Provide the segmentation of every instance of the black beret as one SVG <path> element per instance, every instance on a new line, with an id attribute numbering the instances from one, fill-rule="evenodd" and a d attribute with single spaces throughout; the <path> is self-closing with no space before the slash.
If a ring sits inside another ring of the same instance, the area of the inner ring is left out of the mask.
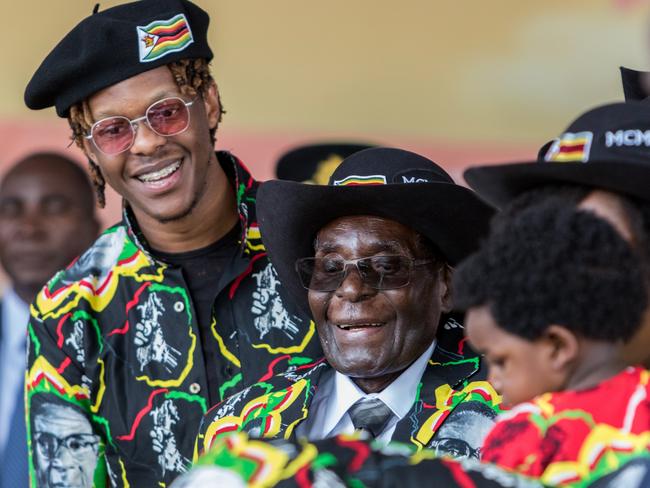
<path id="1" fill-rule="evenodd" d="M 141 73 L 178 60 L 202 58 L 211 60 L 213 56 L 207 41 L 209 14 L 188 0 L 141 0 L 94 13 L 84 19 L 65 36 L 44 60 L 31 79 L 25 91 L 25 104 L 32 109 L 42 109 L 55 105 L 58 116 L 67 117 L 70 107 L 102 89 Z"/>

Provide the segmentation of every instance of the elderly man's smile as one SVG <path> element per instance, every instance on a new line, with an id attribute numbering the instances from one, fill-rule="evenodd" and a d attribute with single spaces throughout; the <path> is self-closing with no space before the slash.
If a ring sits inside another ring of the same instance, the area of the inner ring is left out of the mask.
<path id="1" fill-rule="evenodd" d="M 331 341 L 337 353 L 351 356 L 365 355 L 364 351 L 369 351 L 376 359 L 395 335 L 396 316 L 383 296 L 375 296 L 361 302 L 351 303 L 345 300 L 333 299 L 330 303 L 324 319 L 324 327 L 320 328 L 321 333 Z"/>
<path id="2" fill-rule="evenodd" d="M 348 354 L 359 348 L 366 349 L 380 348 L 387 339 L 390 334 L 389 330 L 394 330 L 394 328 L 388 326 L 387 322 L 378 321 L 376 320 L 360 320 L 339 322 L 331 324 L 332 338 L 336 343 L 339 348 L 348 349 Z"/>
<path id="3" fill-rule="evenodd" d="M 356 320 L 352 321 L 349 321 L 337 323 L 332 324 L 340 329 L 346 331 L 358 331 L 368 329 L 374 329 L 379 328 L 385 325 L 385 322 L 372 321 L 368 320 Z"/>

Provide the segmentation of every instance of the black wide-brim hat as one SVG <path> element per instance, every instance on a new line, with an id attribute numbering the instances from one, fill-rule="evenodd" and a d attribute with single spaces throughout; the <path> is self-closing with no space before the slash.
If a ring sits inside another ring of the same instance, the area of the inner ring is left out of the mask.
<path id="1" fill-rule="evenodd" d="M 294 265 L 297 259 L 314 255 L 314 240 L 319 230 L 338 217 L 361 215 L 378 216 L 396 221 L 415 230 L 430 240 L 444 256 L 450 265 L 454 265 L 475 250 L 486 233 L 494 210 L 469 189 L 454 183 L 451 177 L 438 165 L 424 157 L 408 151 L 391 148 L 372 148 L 355 153 L 344 160 L 331 177 L 328 185 L 312 185 L 288 181 L 269 181 L 262 184 L 257 193 L 257 216 L 263 242 L 283 284 L 302 308 L 308 312 L 307 292 L 301 284 Z"/>
<path id="2" fill-rule="evenodd" d="M 547 150 L 540 151 L 537 161 L 473 167 L 465 171 L 464 176 L 468 184 L 484 199 L 497 207 L 502 207 L 522 193 L 534 188 L 551 184 L 573 184 L 602 189 L 645 200 L 650 200 L 650 106 L 647 102 L 632 101 L 598 107 L 583 114 L 572 123 L 561 136 L 546 146 Z"/>

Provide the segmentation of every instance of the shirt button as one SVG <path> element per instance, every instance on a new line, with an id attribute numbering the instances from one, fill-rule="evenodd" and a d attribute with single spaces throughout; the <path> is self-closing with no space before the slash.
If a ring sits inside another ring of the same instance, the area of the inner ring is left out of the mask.
<path id="1" fill-rule="evenodd" d="M 199 384 L 197 383 L 192 383 L 189 387 L 189 389 L 190 393 L 194 394 L 198 394 L 200 392 L 201 388 Z"/>

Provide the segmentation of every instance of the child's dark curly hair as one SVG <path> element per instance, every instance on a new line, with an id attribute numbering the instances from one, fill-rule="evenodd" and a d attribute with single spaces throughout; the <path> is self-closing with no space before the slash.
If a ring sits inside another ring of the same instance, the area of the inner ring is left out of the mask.
<path id="1" fill-rule="evenodd" d="M 551 201 L 569 208 L 575 208 L 592 192 L 598 188 L 573 184 L 560 183 L 546 185 L 531 189 L 523 193 L 504 208 L 499 217 L 492 221 L 492 230 L 501 225 L 508 225 L 509 221 L 518 213 L 542 201 Z M 642 269 L 644 273 L 648 290 L 650 290 L 650 201 L 647 201 L 617 193 L 617 196 L 620 200 L 632 234 L 634 239 L 634 246 L 642 260 Z"/>
<path id="2" fill-rule="evenodd" d="M 608 222 L 586 211 L 578 210 L 561 198 L 536 199 L 529 196 L 526 206 L 516 202 L 496 218 L 489 237 L 483 248 L 460 265 L 454 276 L 454 290 L 456 306 L 463 309 L 487 305 L 497 323 L 507 331 L 530 340 L 537 339 L 550 324 L 561 325 L 586 338 L 611 342 L 629 339 L 640 326 L 641 317 L 647 301 L 642 259 Z"/>

